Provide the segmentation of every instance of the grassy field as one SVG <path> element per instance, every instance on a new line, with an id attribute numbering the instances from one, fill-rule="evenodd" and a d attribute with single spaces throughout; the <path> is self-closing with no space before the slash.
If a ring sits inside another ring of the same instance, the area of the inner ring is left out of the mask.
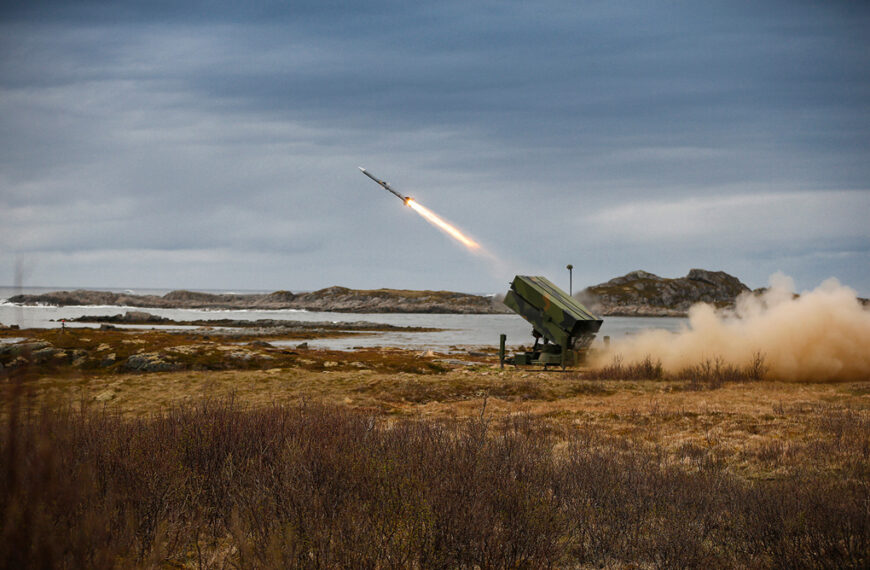
<path id="1" fill-rule="evenodd" d="M 5 392 L 0 413 L 3 417 L 2 529 L 0 555 L 7 567 L 63 566 L 74 567 L 653 567 L 867 567 L 870 558 L 870 381 L 842 383 L 773 382 L 763 379 L 763 360 L 752 370 L 733 370 L 721 363 L 701 363 L 674 377 L 663 375 L 653 362 L 558 372 L 498 367 L 495 355 L 444 355 L 387 349 L 346 352 L 277 348 L 259 339 L 223 340 L 200 335 L 77 329 L 70 331 L 1 331 L 0 336 L 25 337 L 31 348 L 0 353 Z"/>

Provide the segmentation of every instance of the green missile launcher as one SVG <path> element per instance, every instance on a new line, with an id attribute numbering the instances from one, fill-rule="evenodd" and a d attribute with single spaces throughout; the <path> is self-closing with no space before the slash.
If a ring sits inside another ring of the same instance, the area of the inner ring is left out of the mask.
<path id="1" fill-rule="evenodd" d="M 544 277 L 538 276 L 516 276 L 504 300 L 504 304 L 532 324 L 535 341 L 532 351 L 516 354 L 510 358 L 505 358 L 503 337 L 500 349 L 500 360 L 509 364 L 524 365 L 559 365 L 563 369 L 580 361 L 600 328 L 603 321 L 592 313 L 584 306 Z"/>

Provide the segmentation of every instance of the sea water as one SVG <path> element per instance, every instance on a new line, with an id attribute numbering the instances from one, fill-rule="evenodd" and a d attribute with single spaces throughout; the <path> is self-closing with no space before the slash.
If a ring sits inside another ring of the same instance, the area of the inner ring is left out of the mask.
<path id="1" fill-rule="evenodd" d="M 508 347 L 532 344 L 531 325 L 519 316 L 512 314 L 485 315 L 449 314 L 346 313 L 282 310 L 259 311 L 251 310 L 215 310 L 148 308 L 113 306 L 22 306 L 0 301 L 0 323 L 7 325 L 18 325 L 22 328 L 57 328 L 61 326 L 61 319 L 72 319 L 84 316 L 101 316 L 122 314 L 129 310 L 142 311 L 177 321 L 229 319 L 250 320 L 268 319 L 294 321 L 339 323 L 360 321 L 404 327 L 421 327 L 441 329 L 435 332 L 384 331 L 372 332 L 354 332 L 348 337 L 309 340 L 308 344 L 312 348 L 347 350 L 357 347 L 392 347 L 439 350 L 446 350 L 451 347 L 486 346 L 498 346 L 500 334 L 506 334 Z M 616 339 L 647 329 L 655 328 L 676 331 L 687 325 L 687 319 L 677 318 L 607 317 L 597 336 L 597 343 L 602 342 L 604 335 Z M 197 328 L 174 325 L 115 325 L 121 328 L 170 329 Z M 92 323 L 65 323 L 70 327 L 93 328 L 100 325 Z M 295 345 L 300 341 L 279 341 L 274 344 Z"/>

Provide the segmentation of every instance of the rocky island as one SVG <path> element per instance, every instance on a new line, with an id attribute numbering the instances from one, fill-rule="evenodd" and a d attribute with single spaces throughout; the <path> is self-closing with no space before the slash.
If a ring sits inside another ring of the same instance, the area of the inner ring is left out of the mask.
<path id="1" fill-rule="evenodd" d="M 78 306 L 99 305 L 150 308 L 265 310 L 292 309 L 314 311 L 354 313 L 422 313 L 497 314 L 511 312 L 497 298 L 449 291 L 421 291 L 394 289 L 363 290 L 334 286 L 312 292 L 298 293 L 279 291 L 266 294 L 220 294 L 177 290 L 162 296 L 85 290 L 63 291 L 37 295 L 15 295 L 8 302 L 27 305 L 39 304 L 63 306 Z M 641 270 L 634 271 L 606 282 L 588 287 L 575 296 L 600 316 L 657 316 L 684 317 L 692 305 L 701 302 L 708 303 L 720 308 L 732 307 L 738 295 L 751 290 L 738 279 L 724 272 L 693 269 L 683 278 L 666 278 Z"/>
<path id="2" fill-rule="evenodd" d="M 36 295 L 16 295 L 7 300 L 12 303 L 25 305 L 86 306 L 100 305 L 151 308 L 254 310 L 272 310 L 289 309 L 354 313 L 438 313 L 487 314 L 508 312 L 504 306 L 491 297 L 446 291 L 421 291 L 390 289 L 361 290 L 335 286 L 316 291 L 296 294 L 289 291 L 278 291 L 266 294 L 219 294 L 178 290 L 159 296 L 87 290 L 62 291 Z"/>
<path id="3" fill-rule="evenodd" d="M 733 307 L 737 297 L 751 290 L 737 278 L 722 271 L 711 271 L 700 269 L 691 269 L 685 277 L 675 278 L 666 278 L 641 270 L 634 271 L 606 282 L 586 288 L 577 296 L 595 312 L 602 316 L 655 316 L 684 317 L 692 305 L 702 302 L 721 308 Z"/>

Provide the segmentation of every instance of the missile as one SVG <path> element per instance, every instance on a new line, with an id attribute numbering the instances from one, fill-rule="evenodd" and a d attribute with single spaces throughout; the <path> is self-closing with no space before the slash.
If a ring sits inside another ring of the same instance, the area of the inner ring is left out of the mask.
<path id="1" fill-rule="evenodd" d="M 388 183 L 377 178 L 370 173 L 364 168 L 360 166 L 359 169 L 362 173 L 374 181 L 388 191 L 403 201 L 406 206 L 412 198 L 407 196 L 403 196 L 398 192 L 391 187 Z"/>

